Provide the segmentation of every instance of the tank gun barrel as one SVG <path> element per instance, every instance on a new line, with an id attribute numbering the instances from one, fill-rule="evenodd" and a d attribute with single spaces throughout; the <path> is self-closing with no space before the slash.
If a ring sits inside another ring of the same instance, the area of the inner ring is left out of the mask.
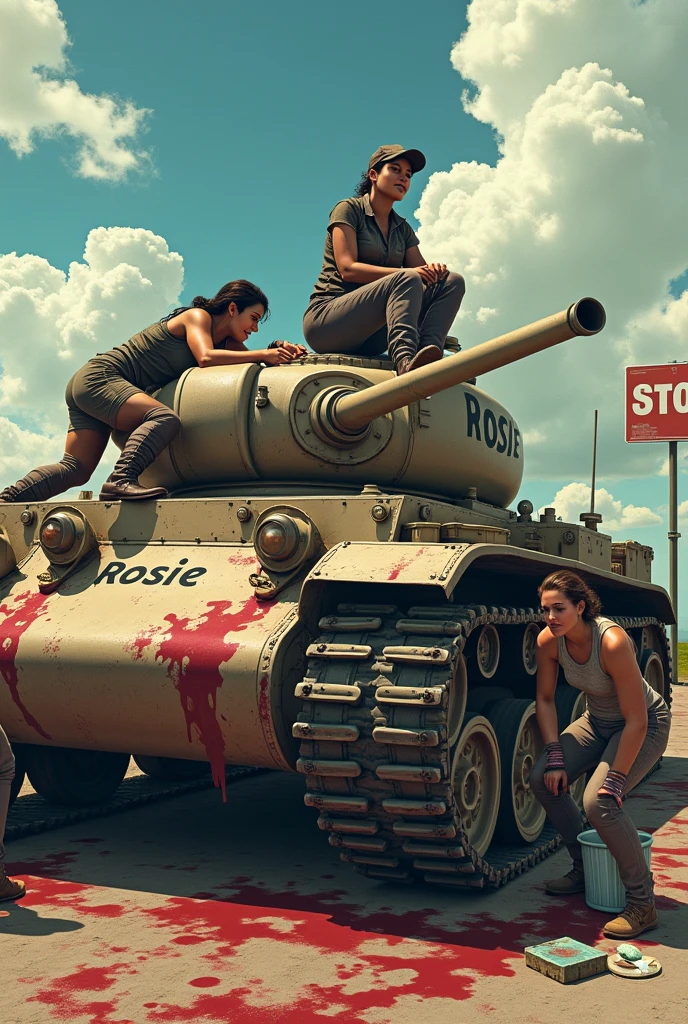
<path id="1" fill-rule="evenodd" d="M 355 436 L 374 419 L 500 367 L 561 343 L 576 336 L 596 335 L 604 327 L 606 318 L 603 306 L 594 298 L 584 297 L 565 310 L 473 347 L 465 351 L 425 366 L 401 376 L 354 393 L 340 393 L 333 402 L 321 404 L 321 413 L 326 413 L 330 421 L 329 426 L 342 435 Z"/>

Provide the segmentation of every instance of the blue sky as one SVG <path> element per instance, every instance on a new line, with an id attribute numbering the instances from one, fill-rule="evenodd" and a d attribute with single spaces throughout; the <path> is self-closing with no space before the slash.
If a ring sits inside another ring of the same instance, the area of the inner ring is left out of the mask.
<path id="1" fill-rule="evenodd" d="M 496 149 L 490 129 L 462 113 L 460 99 L 463 83 L 449 63 L 450 47 L 465 28 L 465 4 L 441 0 L 433 3 L 432 18 L 419 18 L 417 4 L 404 0 L 392 6 L 352 2 L 345 7 L 302 0 L 296 6 L 268 0 L 253 4 L 207 0 L 118 0 L 117 4 L 85 4 L 76 0 L 61 0 L 60 6 L 73 42 L 69 60 L 82 91 L 116 94 L 152 111 L 141 143 L 151 151 L 152 167 L 121 185 L 84 180 L 69 173 L 72 142 L 45 142 L 21 161 L 0 145 L 0 174 L 13 203 L 3 212 L 2 251 L 38 253 L 63 270 L 81 254 L 86 236 L 93 226 L 143 226 L 164 237 L 185 259 L 184 299 L 209 292 L 238 275 L 254 280 L 267 292 L 275 314 L 267 332 L 292 338 L 300 335 L 302 314 L 320 265 L 327 215 L 335 202 L 351 193 L 372 151 L 383 142 L 396 141 L 425 150 L 430 170 L 446 168 L 456 159 L 494 160 Z M 428 173 L 416 180 L 403 206 L 410 221 Z"/>
<path id="2" fill-rule="evenodd" d="M 149 111 L 131 148 L 148 152 L 141 166 L 119 182 L 79 175 L 74 136 L 34 137 L 34 150 L 19 158 L 0 137 L 0 173 L 6 200 L 0 213 L 0 253 L 32 254 L 67 274 L 73 261 L 83 264 L 85 240 L 94 228 L 140 228 L 159 236 L 183 259 L 182 302 L 242 275 L 267 291 L 274 314 L 255 343 L 281 337 L 299 340 L 302 314 L 320 265 L 327 214 L 337 200 L 350 194 L 372 150 L 391 140 L 423 149 L 429 161 L 400 210 L 420 232 L 425 256 L 444 259 L 467 277 L 466 313 L 457 330 L 467 345 L 551 312 L 589 290 L 606 302 L 613 327 L 598 343 L 570 344 L 568 351 L 490 375 L 483 385 L 514 411 L 526 436 L 526 476 L 522 491 L 537 507 L 551 503 L 557 491 L 571 519 L 581 510 L 566 488 L 589 479 L 592 409 L 601 408 L 598 481 L 620 504 L 615 539 L 635 538 L 656 548 L 655 580 L 666 584 L 667 478 L 659 472 L 663 455 L 656 445 L 632 452 L 622 443 L 622 363 L 685 358 L 685 335 L 678 330 L 686 281 L 686 211 L 661 200 L 685 189 L 665 168 L 685 165 L 683 150 L 662 151 L 661 124 L 672 126 L 675 139 L 686 137 L 681 84 L 687 18 L 671 0 L 652 0 L 641 9 L 629 0 L 580 0 L 543 9 L 527 0 L 473 0 L 471 31 L 450 54 L 467 27 L 466 2 L 437 0 L 428 8 L 406 0 L 390 5 L 351 2 L 344 7 L 305 0 L 290 6 L 270 0 L 250 5 L 212 0 L 119 0 L 115 5 L 58 0 L 71 42 L 67 74 L 84 94 L 115 96 Z M 70 359 L 83 363 L 102 337 L 114 345 L 139 325 L 122 289 L 122 304 L 55 364 L 56 403 Z M 0 360 L 9 378 L 41 357 L 32 347 L 31 323 L 21 312 L 1 320 Z M 60 428 L 17 403 L 6 420 L 35 432 L 26 441 L 17 433 L 17 462 L 33 461 L 45 435 L 58 447 Z M 0 73 L 0 136 L 3 106 L 22 103 Z M 688 565 L 684 543 L 682 618 L 688 629 Z M 473 117 L 461 104 L 466 89 L 479 100 Z M 158 315 L 162 285 L 146 307 L 148 320 Z M 612 110 L 603 140 L 591 130 Z M 581 221 L 592 232 L 589 244 L 575 233 Z M 655 31 L 666 49 L 645 45 Z M 684 459 L 678 500 L 686 498 Z"/>

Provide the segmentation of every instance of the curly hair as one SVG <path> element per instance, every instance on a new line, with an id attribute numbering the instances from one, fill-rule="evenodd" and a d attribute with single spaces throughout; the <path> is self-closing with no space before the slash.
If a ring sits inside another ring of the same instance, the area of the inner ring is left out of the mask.
<path id="1" fill-rule="evenodd" d="M 591 621 L 600 613 L 602 605 L 599 596 L 584 580 L 581 576 L 571 571 L 563 569 L 549 574 L 538 587 L 538 594 L 541 598 L 544 591 L 558 591 L 563 594 L 575 605 L 582 601 L 586 604 L 582 615 L 584 620 Z"/>
<path id="2" fill-rule="evenodd" d="M 356 187 L 354 195 L 358 198 L 371 193 L 373 183 L 369 176 L 370 170 L 366 170 L 362 174 Z M 370 169 L 379 173 L 383 166 L 385 161 L 382 161 Z"/>
<path id="3" fill-rule="evenodd" d="M 202 296 L 196 296 L 192 301 L 192 306 L 204 309 L 212 315 L 220 315 L 226 311 L 231 303 L 235 303 L 240 313 L 249 306 L 261 304 L 265 311 L 261 320 L 265 320 L 269 314 L 269 305 L 267 297 L 262 290 L 252 283 L 243 279 L 227 282 L 212 299 L 208 299 Z"/>

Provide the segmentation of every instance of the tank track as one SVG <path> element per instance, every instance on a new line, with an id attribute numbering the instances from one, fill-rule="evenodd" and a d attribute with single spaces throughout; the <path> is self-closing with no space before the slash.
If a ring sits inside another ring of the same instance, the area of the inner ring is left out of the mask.
<path id="1" fill-rule="evenodd" d="M 88 820 L 109 816 L 213 787 L 213 782 L 210 777 L 190 780 L 170 781 L 156 780 L 143 775 L 124 779 L 112 798 L 102 803 L 86 807 L 68 807 L 49 804 L 36 793 L 18 797 L 9 811 L 4 841 L 13 841 L 28 835 L 35 835 Z M 231 784 L 249 776 L 262 773 L 265 769 L 227 765 L 226 770 L 226 784 Z"/>
<path id="2" fill-rule="evenodd" d="M 457 661 L 473 632 L 488 623 L 503 626 L 542 622 L 540 613 L 530 608 L 443 605 L 411 608 L 407 619 L 394 606 L 345 604 L 318 624 L 325 632 L 308 648 L 307 677 L 295 688 L 302 705 L 292 734 L 301 740 L 297 770 L 306 776 L 305 804 L 319 810 L 318 827 L 329 834 L 329 842 L 357 872 L 372 878 L 401 882 L 423 881 L 458 888 L 499 888 L 556 851 L 562 840 L 548 823 L 536 842 L 505 846 L 492 845 L 483 856 L 472 847 L 457 808 L 451 784 L 448 727 L 449 684 Z M 670 662 L 664 626 L 653 618 L 609 616 L 627 630 L 656 626 L 668 681 Z"/>

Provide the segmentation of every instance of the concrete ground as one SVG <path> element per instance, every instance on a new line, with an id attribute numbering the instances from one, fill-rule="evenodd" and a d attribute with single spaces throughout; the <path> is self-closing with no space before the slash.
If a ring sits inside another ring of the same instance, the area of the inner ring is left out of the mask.
<path id="1" fill-rule="evenodd" d="M 562 901 L 543 896 L 542 880 L 568 870 L 563 851 L 504 889 L 486 894 L 388 886 L 353 875 L 316 827 L 316 815 L 303 806 L 301 777 L 267 773 L 229 785 L 225 807 L 214 789 L 14 842 L 9 847 L 10 869 L 26 881 L 29 891 L 23 902 L 0 907 L 1 1024 L 148 1024 L 152 1022 L 207 1022 L 305 1024 L 330 1020 L 355 1024 L 461 1024 L 484 1021 L 513 1024 L 682 1022 L 686 1021 L 686 948 L 688 944 L 688 688 L 675 688 L 673 735 L 661 770 L 635 792 L 627 804 L 638 827 L 654 833 L 653 862 L 661 927 L 636 942 L 663 963 L 663 974 L 653 980 L 625 981 L 608 974 L 564 987 L 525 967 L 523 948 L 530 944 L 567 935 L 611 951 L 615 945 L 600 934 L 607 915 L 588 909 L 582 896 Z"/>

